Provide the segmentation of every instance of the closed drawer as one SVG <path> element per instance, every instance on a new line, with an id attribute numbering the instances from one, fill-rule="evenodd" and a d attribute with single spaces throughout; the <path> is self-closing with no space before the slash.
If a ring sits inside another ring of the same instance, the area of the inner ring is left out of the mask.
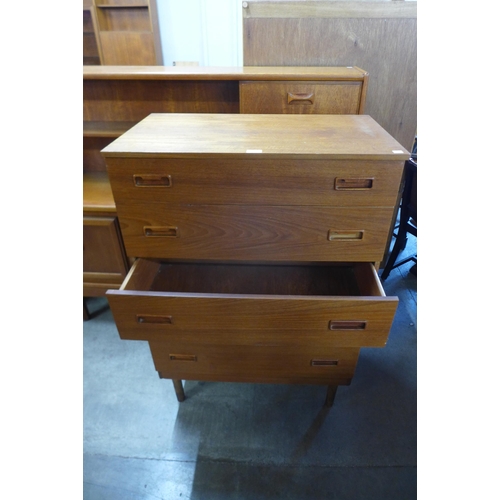
<path id="1" fill-rule="evenodd" d="M 245 346 L 223 346 L 205 345 L 198 343 L 150 341 L 150 347 L 155 367 L 162 378 L 244 382 L 335 384 L 349 384 L 355 370 L 359 352 L 357 348 L 347 348 L 331 349 L 326 352 L 313 345 L 295 349 L 291 347 Z"/>
<path id="2" fill-rule="evenodd" d="M 174 343 L 193 343 L 208 346 L 245 346 L 278 348 L 285 347 L 293 352 L 301 352 L 302 348 L 315 347 L 316 353 L 340 347 L 384 346 L 394 317 L 398 298 L 385 296 L 374 267 L 369 263 L 334 265 L 266 265 L 171 263 L 142 259 L 137 259 L 120 290 L 109 290 L 107 295 L 121 339 L 130 339 L 169 342 L 174 347 Z"/>
<path id="3" fill-rule="evenodd" d="M 123 205 L 134 204 L 167 203 L 289 205 L 374 206 L 394 206 L 400 184 L 404 162 L 365 160 L 327 160 L 259 159 L 257 154 L 249 155 L 250 159 L 228 159 L 214 158 L 209 161 L 195 158 L 107 158 L 106 162 L 116 204 L 120 209 Z"/>
<path id="4" fill-rule="evenodd" d="M 359 114 L 362 94 L 362 82 L 300 82 L 278 81 L 266 81 L 264 82 L 240 82 L 240 113 L 269 114 L 295 113 L 300 114 Z"/>
<path id="5" fill-rule="evenodd" d="M 117 207 L 124 242 L 129 256 L 170 259 L 273 261 L 311 261 L 318 262 L 341 261 L 361 261 L 376 262 L 382 260 L 389 231 L 393 208 L 299 206 L 190 205 L 149 204 L 124 204 Z"/>

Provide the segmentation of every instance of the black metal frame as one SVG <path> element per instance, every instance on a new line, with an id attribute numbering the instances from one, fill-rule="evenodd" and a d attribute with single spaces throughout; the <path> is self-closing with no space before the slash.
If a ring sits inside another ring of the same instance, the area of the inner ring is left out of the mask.
<path id="1" fill-rule="evenodd" d="M 385 280 L 389 275 L 392 270 L 410 261 L 417 262 L 417 258 L 416 254 L 400 260 L 396 262 L 397 257 L 406 245 L 408 232 L 417 237 L 417 229 L 416 225 L 417 215 L 417 210 L 416 203 L 412 203 L 411 196 L 414 183 L 416 183 L 417 167 L 416 154 L 405 162 L 404 173 L 404 185 L 400 208 L 400 220 L 396 239 L 386 265 L 380 279 Z"/>

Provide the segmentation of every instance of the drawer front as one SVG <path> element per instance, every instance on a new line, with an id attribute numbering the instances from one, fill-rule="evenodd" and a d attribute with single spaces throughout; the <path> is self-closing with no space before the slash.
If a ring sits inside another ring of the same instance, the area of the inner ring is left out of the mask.
<path id="1" fill-rule="evenodd" d="M 139 340 L 199 342 L 215 346 L 250 346 L 285 347 L 301 349 L 313 345 L 320 350 L 341 347 L 383 347 L 386 343 L 398 302 L 396 297 L 349 297 L 257 296 L 171 293 L 165 292 L 128 292 L 109 290 L 107 296 L 121 339 Z"/>
<path id="2" fill-rule="evenodd" d="M 107 165 L 114 198 L 118 206 L 132 204 L 167 203 L 287 205 L 372 206 L 395 206 L 404 162 L 345 160 L 261 160 L 251 159 L 245 160 L 213 159 L 209 161 L 192 158 L 174 159 L 107 158 Z"/>
<path id="3" fill-rule="evenodd" d="M 229 206 L 209 205 L 205 206 L 137 205 L 117 206 L 121 229 L 128 255 L 150 258 L 174 259 L 272 261 L 316 261 L 320 262 L 337 261 L 353 262 L 358 261 L 376 262 L 382 259 L 393 212 L 392 208 L 309 207 Z"/>
<path id="4" fill-rule="evenodd" d="M 304 114 L 359 114 L 362 90 L 362 82 L 307 82 L 267 81 L 265 82 L 240 82 L 240 112 L 258 114 L 281 114 L 285 113 Z"/>
<path id="5" fill-rule="evenodd" d="M 256 346 L 247 347 L 221 346 L 213 346 L 193 343 L 150 341 L 150 347 L 156 370 L 160 372 L 163 378 L 247 382 L 264 382 L 311 383 L 326 384 L 331 383 L 348 384 L 354 373 L 360 349 L 337 349 L 326 352 L 314 347 L 297 349 Z"/>

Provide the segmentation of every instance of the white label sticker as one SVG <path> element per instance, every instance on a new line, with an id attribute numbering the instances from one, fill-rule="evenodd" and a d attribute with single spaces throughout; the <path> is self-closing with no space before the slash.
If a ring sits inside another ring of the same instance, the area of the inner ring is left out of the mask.
<path id="1" fill-rule="evenodd" d="M 262 153 L 262 150 L 260 149 L 248 149 L 247 148 L 246 153 Z"/>
<path id="2" fill-rule="evenodd" d="M 393 150 L 391 151 L 395 154 L 402 154 L 405 153 L 401 150 Z"/>

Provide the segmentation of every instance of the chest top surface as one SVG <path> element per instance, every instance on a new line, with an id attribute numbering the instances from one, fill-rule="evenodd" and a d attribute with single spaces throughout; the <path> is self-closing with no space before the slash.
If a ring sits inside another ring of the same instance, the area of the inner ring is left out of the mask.
<path id="1" fill-rule="evenodd" d="M 365 159 L 402 161 L 409 158 L 409 152 L 368 115 L 313 115 L 205 114 L 173 113 L 157 114 L 153 113 L 126 132 L 101 151 L 104 157 L 173 157 L 184 156 L 209 157 L 220 156 L 251 159 L 284 157 L 318 159 Z"/>

